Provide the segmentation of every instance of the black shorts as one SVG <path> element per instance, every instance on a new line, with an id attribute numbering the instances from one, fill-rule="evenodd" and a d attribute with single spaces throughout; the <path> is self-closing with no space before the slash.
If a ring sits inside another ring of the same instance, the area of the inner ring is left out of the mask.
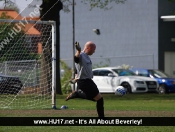
<path id="1" fill-rule="evenodd" d="M 92 99 L 98 95 L 99 93 L 99 91 L 96 84 L 92 81 L 94 80 L 88 79 L 79 79 L 77 82 L 78 89 L 82 90 L 85 94 L 86 94 L 87 98 Z"/>

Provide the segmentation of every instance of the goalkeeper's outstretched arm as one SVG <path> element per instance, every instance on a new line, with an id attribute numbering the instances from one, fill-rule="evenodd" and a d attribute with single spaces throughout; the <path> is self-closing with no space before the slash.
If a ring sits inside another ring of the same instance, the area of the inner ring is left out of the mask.
<path id="1" fill-rule="evenodd" d="M 75 63 L 78 63 L 79 61 L 79 57 L 81 52 L 81 48 L 78 41 L 77 43 L 76 41 L 75 46 L 76 50 L 77 50 L 75 54 L 74 59 Z"/>

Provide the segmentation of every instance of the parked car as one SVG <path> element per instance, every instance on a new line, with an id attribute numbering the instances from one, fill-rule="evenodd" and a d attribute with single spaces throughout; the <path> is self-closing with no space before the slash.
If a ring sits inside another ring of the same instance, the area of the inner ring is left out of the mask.
<path id="1" fill-rule="evenodd" d="M 21 89 L 23 85 L 22 82 L 19 77 L 13 76 L 4 75 L 0 74 L 0 94 L 17 94 Z"/>
<path id="2" fill-rule="evenodd" d="M 103 93 L 114 93 L 116 87 L 121 85 L 122 86 L 126 89 L 127 93 L 146 93 L 144 92 L 152 91 L 156 92 L 157 88 L 158 88 L 158 84 L 156 80 L 152 78 L 146 77 L 138 76 L 133 72 L 129 70 L 113 67 L 102 67 L 104 68 L 99 68 L 93 69 L 93 80 L 96 84 L 99 89 L 100 92 Z"/>
<path id="3" fill-rule="evenodd" d="M 136 69 L 130 69 L 138 75 L 142 76 L 151 77 L 149 78 L 154 78 L 158 81 L 159 85 L 158 92 L 161 93 L 170 93 L 175 92 L 175 78 L 171 78 L 169 75 L 164 72 L 160 70 L 154 69 L 145 69 L 137 68 L 139 69 L 134 68 Z"/>

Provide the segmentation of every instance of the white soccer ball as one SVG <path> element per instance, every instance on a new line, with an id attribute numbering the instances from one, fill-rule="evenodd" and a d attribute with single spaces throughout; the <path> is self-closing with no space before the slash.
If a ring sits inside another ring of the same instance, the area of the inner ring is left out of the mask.
<path id="1" fill-rule="evenodd" d="M 126 91 L 124 87 L 122 86 L 117 86 L 117 88 L 115 90 L 115 95 L 122 96 L 124 96 L 126 93 Z"/>

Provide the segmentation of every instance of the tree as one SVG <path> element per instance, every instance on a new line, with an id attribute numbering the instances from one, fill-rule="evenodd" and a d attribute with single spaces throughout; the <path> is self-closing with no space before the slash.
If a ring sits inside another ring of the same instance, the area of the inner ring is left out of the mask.
<path id="1" fill-rule="evenodd" d="M 4 1 L 3 5 L 4 3 L 4 9 L 12 9 L 18 12 L 19 12 L 19 8 L 17 6 L 13 1 L 9 0 L 0 0 L 0 2 L 3 1 Z"/>
<path id="2" fill-rule="evenodd" d="M 113 8 L 112 7 L 108 7 L 109 4 L 113 2 L 117 4 L 122 3 L 123 3 L 127 0 L 106 0 L 102 1 L 98 0 L 81 0 L 81 2 L 85 4 L 89 4 L 91 8 L 90 10 L 92 10 L 94 8 L 98 8 L 106 10 Z"/>
<path id="3" fill-rule="evenodd" d="M 56 55 L 57 60 L 56 63 L 56 69 L 57 67 L 56 74 L 56 79 L 57 77 L 56 86 L 56 93 L 58 94 L 62 94 L 61 88 L 60 77 L 60 60 L 59 62 L 60 56 L 60 27 L 59 29 L 60 23 L 59 11 L 62 9 L 63 5 L 62 7 L 62 2 L 59 0 L 42 0 L 42 3 L 40 7 L 42 9 L 40 13 L 40 16 L 41 20 L 47 21 L 52 20 L 56 22 L 56 52 L 57 50 Z M 44 54 L 44 59 L 49 60 L 53 59 L 51 58 L 46 58 L 45 53 Z M 51 54 L 52 51 L 50 50 L 49 53 Z M 48 72 L 52 72 L 50 71 L 48 70 Z M 45 43 L 42 44 L 45 45 Z M 51 49 L 52 48 L 47 48 L 50 49 Z M 51 65 L 50 66 L 51 68 Z"/>
<path id="4" fill-rule="evenodd" d="M 11 0 L 0 0 L 0 2 L 3 1 L 4 2 L 3 5 L 4 3 L 4 8 L 14 6 L 16 4 Z"/>
<path id="5" fill-rule="evenodd" d="M 90 10 L 92 10 L 94 8 L 98 8 L 106 10 L 110 9 L 113 7 L 108 7 L 110 3 L 115 2 L 113 3 L 120 4 L 118 3 L 123 3 L 128 0 L 100 0 L 102 1 L 98 0 L 81 0 L 81 3 L 85 4 L 89 6 L 90 6 Z M 72 3 L 72 0 L 61 0 L 63 3 L 63 8 L 64 12 L 70 12 L 70 8 L 69 10 L 70 6 L 74 5 Z"/>

